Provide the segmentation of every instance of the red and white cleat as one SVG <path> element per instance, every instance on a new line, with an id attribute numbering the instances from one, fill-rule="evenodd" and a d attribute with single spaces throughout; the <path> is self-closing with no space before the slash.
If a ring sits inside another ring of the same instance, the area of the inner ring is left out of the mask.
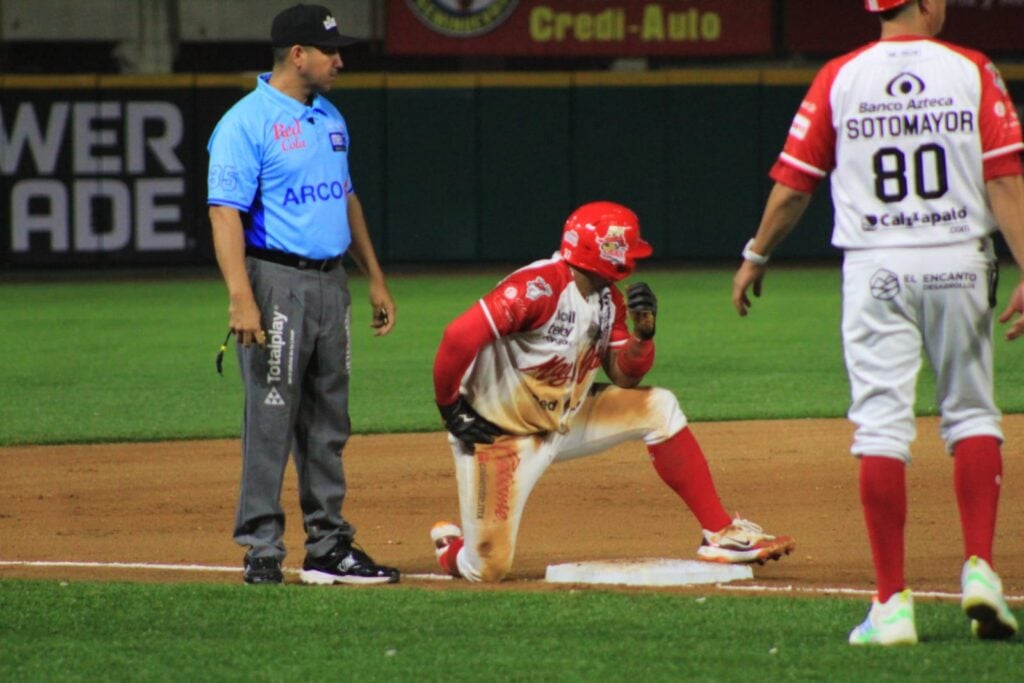
<path id="1" fill-rule="evenodd" d="M 734 564 L 755 563 L 762 564 L 768 560 L 777 560 L 793 551 L 796 542 L 789 536 L 776 536 L 766 533 L 759 525 L 736 516 L 728 526 L 716 532 L 703 530 L 703 541 L 697 552 L 699 558 L 706 561 Z"/>

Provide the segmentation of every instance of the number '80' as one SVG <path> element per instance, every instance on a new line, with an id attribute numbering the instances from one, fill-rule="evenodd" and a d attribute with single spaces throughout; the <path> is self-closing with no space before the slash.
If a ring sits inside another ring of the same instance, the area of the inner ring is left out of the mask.
<path id="1" fill-rule="evenodd" d="M 920 145 L 913 153 L 913 166 L 911 170 L 914 182 L 914 191 L 920 197 L 926 199 L 935 199 L 944 195 L 948 189 L 948 178 L 946 164 L 946 154 L 943 147 L 934 143 Z M 909 193 L 908 180 L 907 157 L 901 149 L 894 147 L 885 147 L 880 149 L 873 155 L 873 166 L 875 174 L 875 194 L 881 200 L 888 203 L 902 201 Z"/>

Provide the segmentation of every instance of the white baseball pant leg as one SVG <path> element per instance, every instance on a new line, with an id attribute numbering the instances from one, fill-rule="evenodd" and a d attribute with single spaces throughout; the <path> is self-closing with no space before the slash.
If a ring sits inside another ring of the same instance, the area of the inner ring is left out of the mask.
<path id="1" fill-rule="evenodd" d="M 890 457 L 910 463 L 910 445 L 916 437 L 914 406 L 917 379 L 925 351 L 936 378 L 936 399 L 942 416 L 940 430 L 950 452 L 957 441 L 969 436 L 990 435 L 1002 439 L 999 412 L 993 401 L 990 282 L 994 262 L 988 240 L 939 247 L 846 251 L 843 269 L 843 342 L 852 400 L 848 415 L 857 427 L 851 452 L 857 456 L 866 455 Z"/>
<path id="2" fill-rule="evenodd" d="M 512 566 L 519 526 L 528 496 L 546 469 L 553 463 L 596 454 L 626 441 L 641 440 L 651 445 L 667 440 L 686 427 L 687 422 L 675 396 L 668 390 L 650 387 L 627 389 L 605 384 L 595 384 L 579 412 L 572 418 L 566 431 L 542 435 L 501 437 L 493 445 L 478 445 L 471 455 L 458 440 L 450 436 L 458 486 L 464 544 L 456 559 L 460 575 L 471 581 L 499 581 L 507 575 Z"/>

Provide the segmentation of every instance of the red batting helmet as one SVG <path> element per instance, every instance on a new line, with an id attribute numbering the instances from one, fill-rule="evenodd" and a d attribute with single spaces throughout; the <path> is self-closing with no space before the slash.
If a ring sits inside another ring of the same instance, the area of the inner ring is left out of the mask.
<path id="1" fill-rule="evenodd" d="M 568 263 L 590 273 L 594 273 L 611 281 L 621 280 L 629 276 L 635 265 L 635 261 L 650 256 L 653 250 L 650 244 L 641 239 L 639 221 L 635 213 L 624 206 L 612 202 L 600 201 L 586 204 L 575 210 L 566 221 L 561 244 L 561 256 Z"/>
<path id="2" fill-rule="evenodd" d="M 906 4 L 911 0 L 865 0 L 865 9 L 870 12 L 876 13 L 894 9 L 902 5 Z"/>

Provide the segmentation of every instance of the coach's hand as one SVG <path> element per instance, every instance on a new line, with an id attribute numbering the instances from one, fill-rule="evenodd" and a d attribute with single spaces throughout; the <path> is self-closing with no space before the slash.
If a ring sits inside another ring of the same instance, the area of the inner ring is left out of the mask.
<path id="1" fill-rule="evenodd" d="M 627 290 L 627 305 L 633 325 L 633 334 L 642 341 L 650 340 L 654 337 L 657 311 L 657 297 L 645 282 L 637 282 L 629 286 Z"/>
<path id="2" fill-rule="evenodd" d="M 1010 328 L 1005 335 L 1006 339 L 1011 341 L 1023 335 L 1024 335 L 1024 283 L 1020 283 L 1014 290 L 1011 296 L 1009 303 L 999 317 L 999 322 L 1002 323 L 1012 322 Z M 1014 318 L 1015 313 L 1018 317 Z"/>
<path id="3" fill-rule="evenodd" d="M 761 297 L 763 280 L 766 272 L 766 266 L 757 264 L 745 260 L 735 274 L 733 283 L 732 300 L 734 307 L 741 317 L 747 315 L 752 304 L 748 294 L 748 289 L 752 289 L 754 297 Z"/>
<path id="4" fill-rule="evenodd" d="M 447 405 L 437 404 L 447 430 L 466 445 L 471 451 L 473 445 L 478 443 L 493 444 L 496 436 L 503 434 L 501 429 L 478 414 L 461 395 L 455 402 Z"/>

